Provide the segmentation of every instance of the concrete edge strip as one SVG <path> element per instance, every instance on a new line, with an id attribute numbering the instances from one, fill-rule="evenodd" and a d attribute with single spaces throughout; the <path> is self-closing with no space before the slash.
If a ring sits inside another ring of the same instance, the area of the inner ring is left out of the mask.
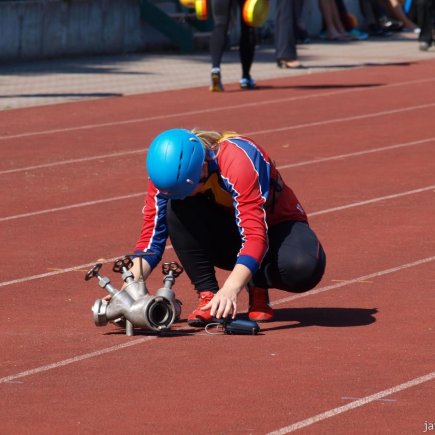
<path id="1" fill-rule="evenodd" d="M 342 210 L 374 203 L 390 199 L 392 199 L 424 192 L 430 190 L 435 189 L 435 185 L 431 185 L 426 187 L 396 194 L 375 198 L 368 200 L 349 204 L 308 214 L 309 217 L 320 215 Z M 48 277 L 73 271 L 76 271 L 90 267 L 95 263 L 88 263 L 86 264 L 53 271 L 31 276 L 16 279 L 8 281 L 0 282 L 0 288 L 10 285 Z M 113 258 L 115 259 L 108 260 L 105 262 L 114 261 L 117 257 Z M 173 247 L 169 245 L 165 249 L 170 249 Z"/>

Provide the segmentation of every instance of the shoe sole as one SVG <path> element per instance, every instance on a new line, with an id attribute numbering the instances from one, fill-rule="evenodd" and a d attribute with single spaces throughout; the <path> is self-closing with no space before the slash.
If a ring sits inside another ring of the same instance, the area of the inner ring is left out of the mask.
<path id="1" fill-rule="evenodd" d="M 199 319 L 189 320 L 187 321 L 188 325 L 193 326 L 200 326 L 200 327 L 208 325 L 209 323 L 213 323 L 212 321 L 208 321 L 204 320 L 197 318 Z"/>
<path id="2" fill-rule="evenodd" d="M 271 317 L 267 319 L 258 319 L 253 316 L 251 317 L 248 313 L 248 316 L 249 320 L 262 323 L 274 321 L 275 317 L 272 313 L 272 317 Z"/>
<path id="3" fill-rule="evenodd" d="M 274 321 L 274 318 L 268 319 L 263 319 L 261 320 L 249 318 L 249 320 L 254 321 L 258 323 L 266 323 Z"/>

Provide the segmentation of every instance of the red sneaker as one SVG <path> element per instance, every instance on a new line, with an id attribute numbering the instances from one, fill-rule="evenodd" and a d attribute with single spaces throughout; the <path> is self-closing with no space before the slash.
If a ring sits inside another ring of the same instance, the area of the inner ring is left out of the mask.
<path id="1" fill-rule="evenodd" d="M 214 296 L 214 293 L 210 291 L 204 291 L 199 293 L 199 299 L 197 308 L 187 317 L 187 321 L 189 325 L 199 326 L 203 326 L 213 321 L 213 319 L 210 313 L 210 309 L 205 311 L 201 310 L 201 308 L 208 304 Z"/>
<path id="2" fill-rule="evenodd" d="M 274 315 L 273 310 L 270 305 L 269 299 L 268 290 L 266 289 L 255 287 L 248 287 L 249 297 L 249 306 L 248 315 L 249 319 L 254 321 L 261 322 L 265 322 L 273 320 Z"/>

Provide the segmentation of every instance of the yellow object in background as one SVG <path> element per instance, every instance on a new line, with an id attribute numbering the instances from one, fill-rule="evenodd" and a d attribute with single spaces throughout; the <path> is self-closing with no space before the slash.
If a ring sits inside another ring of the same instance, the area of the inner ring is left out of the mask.
<path id="1" fill-rule="evenodd" d="M 244 5 L 242 13 L 244 21 L 248 25 L 252 27 L 260 27 L 264 24 L 268 17 L 269 13 L 269 0 L 247 0 Z"/>
<path id="2" fill-rule="evenodd" d="M 203 21 L 208 19 L 208 7 L 207 0 L 195 0 L 195 10 L 197 19 Z"/>
<path id="3" fill-rule="evenodd" d="M 180 2 L 183 6 L 187 8 L 194 9 L 195 7 L 195 0 L 180 0 Z"/>

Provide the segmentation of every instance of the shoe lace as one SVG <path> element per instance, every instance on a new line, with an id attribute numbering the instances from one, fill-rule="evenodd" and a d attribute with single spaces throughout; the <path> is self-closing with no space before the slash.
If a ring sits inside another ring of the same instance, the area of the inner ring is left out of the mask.
<path id="1" fill-rule="evenodd" d="M 204 306 L 210 302 L 214 295 L 212 294 L 201 294 L 199 298 L 198 308 L 200 308 Z"/>

